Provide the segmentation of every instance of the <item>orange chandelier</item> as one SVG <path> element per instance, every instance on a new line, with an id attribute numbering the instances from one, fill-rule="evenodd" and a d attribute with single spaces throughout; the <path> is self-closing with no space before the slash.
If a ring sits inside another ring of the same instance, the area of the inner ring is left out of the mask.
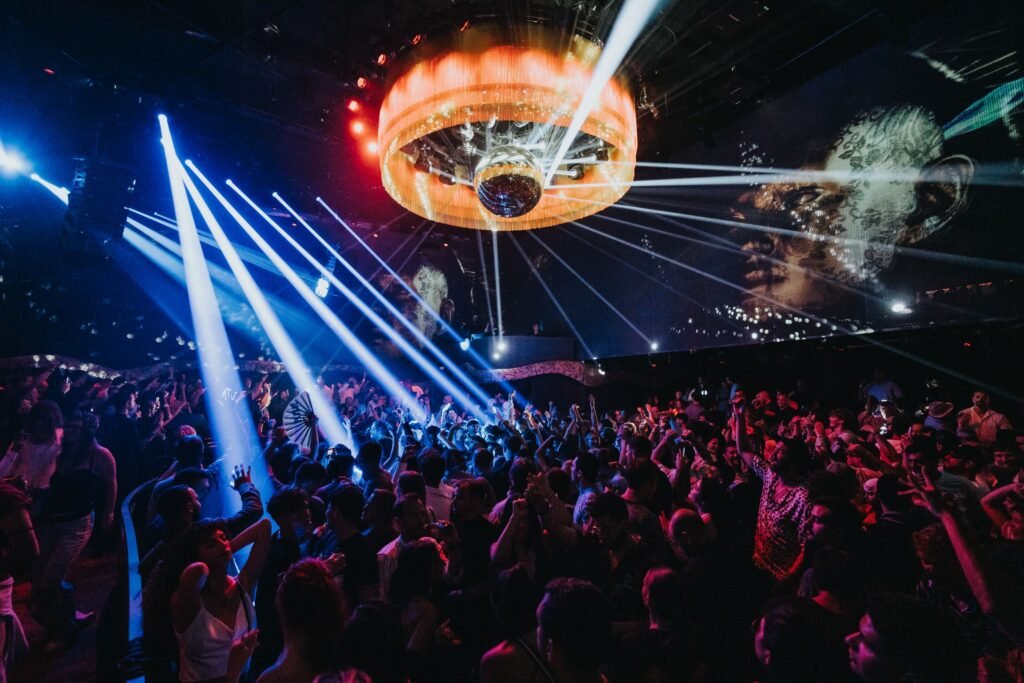
<path id="1" fill-rule="evenodd" d="M 497 46 L 474 49 L 459 48 L 418 62 L 394 82 L 383 101 L 380 112 L 378 140 L 382 178 L 386 191 L 404 208 L 427 219 L 464 228 L 499 231 L 526 230 L 557 225 L 588 216 L 621 199 L 633 181 L 637 144 L 636 112 L 631 94 L 617 79 L 609 81 L 563 159 L 552 169 L 558 148 L 590 82 L 600 47 L 584 38 L 573 36 L 567 49 L 562 45 Z M 553 173 L 551 184 L 544 185 L 548 173 Z"/>

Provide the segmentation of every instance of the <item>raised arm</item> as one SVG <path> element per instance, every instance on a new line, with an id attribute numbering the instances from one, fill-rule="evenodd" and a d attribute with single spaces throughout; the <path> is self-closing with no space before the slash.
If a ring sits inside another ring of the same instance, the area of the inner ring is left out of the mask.
<path id="1" fill-rule="evenodd" d="M 739 454 L 748 467 L 754 470 L 756 455 L 752 452 L 750 443 L 746 433 L 747 429 L 746 414 L 745 406 L 743 402 L 743 397 L 739 393 L 733 403 L 733 420 L 734 440 Z"/>
<path id="2" fill-rule="evenodd" d="M 245 563 L 239 572 L 238 580 L 247 593 L 253 595 L 257 582 L 270 550 L 271 534 L 271 526 L 269 518 L 263 518 L 242 532 L 231 541 L 232 554 L 250 544 L 253 546 Z"/>

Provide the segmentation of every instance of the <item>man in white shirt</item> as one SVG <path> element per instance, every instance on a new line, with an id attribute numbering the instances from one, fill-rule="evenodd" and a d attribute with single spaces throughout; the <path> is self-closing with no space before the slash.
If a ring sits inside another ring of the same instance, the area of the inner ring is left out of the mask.
<path id="1" fill-rule="evenodd" d="M 976 436 L 979 444 L 984 447 L 990 447 L 995 444 L 997 436 L 999 430 L 1013 429 L 1005 415 L 990 409 L 990 398 L 986 392 L 978 390 L 972 395 L 972 406 L 959 412 L 957 419 L 958 431 L 972 431 Z"/>
<path id="2" fill-rule="evenodd" d="M 437 544 L 437 541 L 427 536 L 429 516 L 423 502 L 417 494 L 407 494 L 400 497 L 394 507 L 396 524 L 400 535 L 382 548 L 377 555 L 379 587 L 379 595 L 385 600 L 389 594 L 391 580 L 398 565 L 398 558 L 402 548 L 413 541 L 425 537 Z M 445 545 L 438 544 L 442 559 L 445 564 L 445 580 L 450 583 L 456 583 L 461 576 L 462 570 L 461 548 L 459 548 L 457 535 L 452 527 L 449 533 L 453 535 L 445 541 Z"/>
<path id="3" fill-rule="evenodd" d="M 452 501 L 454 497 L 454 489 L 442 481 L 446 468 L 444 461 L 436 449 L 429 449 L 421 456 L 420 469 L 425 483 L 426 501 L 427 507 L 433 511 L 436 520 L 446 522 L 451 518 L 450 512 Z"/>

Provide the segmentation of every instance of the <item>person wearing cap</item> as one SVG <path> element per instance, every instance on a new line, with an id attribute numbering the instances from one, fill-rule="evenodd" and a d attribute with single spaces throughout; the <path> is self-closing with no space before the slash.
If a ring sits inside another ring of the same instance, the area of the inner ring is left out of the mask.
<path id="1" fill-rule="evenodd" d="M 988 449 L 995 444 L 997 434 L 999 430 L 1012 430 L 1012 426 L 1004 414 L 991 409 L 990 405 L 991 399 L 986 392 L 977 389 L 972 396 L 972 405 L 958 413 L 957 420 L 958 431 L 971 431 L 976 435 L 978 444 Z"/>

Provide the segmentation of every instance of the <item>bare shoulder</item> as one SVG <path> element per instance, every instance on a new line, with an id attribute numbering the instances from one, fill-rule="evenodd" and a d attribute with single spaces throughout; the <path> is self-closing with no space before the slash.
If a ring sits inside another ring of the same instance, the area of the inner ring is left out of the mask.
<path id="1" fill-rule="evenodd" d="M 101 469 L 108 469 L 112 471 L 116 468 L 116 461 L 110 450 L 102 446 L 96 446 L 95 454 L 94 455 L 97 463 Z"/>

